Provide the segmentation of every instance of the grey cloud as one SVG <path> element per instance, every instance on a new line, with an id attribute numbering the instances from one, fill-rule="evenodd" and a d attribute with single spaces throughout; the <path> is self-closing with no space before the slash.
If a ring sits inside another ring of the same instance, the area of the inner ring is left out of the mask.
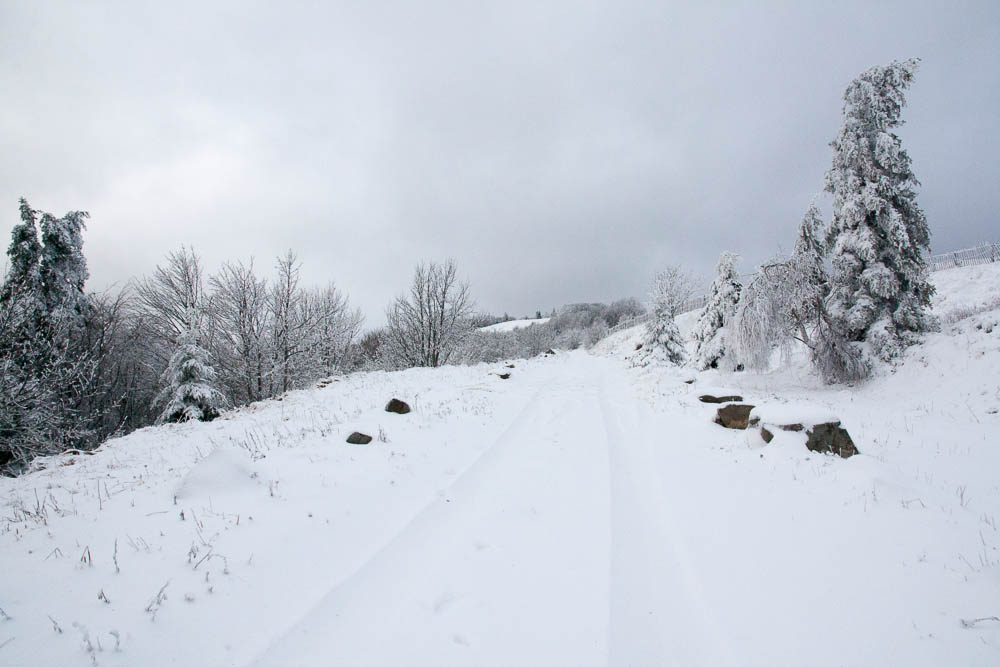
<path id="1" fill-rule="evenodd" d="M 575 301 L 643 294 L 651 274 L 666 263 L 680 263 L 707 277 L 720 250 L 740 250 L 747 270 L 790 240 L 799 217 L 821 188 L 845 85 L 863 69 L 896 58 L 923 57 L 901 132 L 923 186 L 919 198 L 931 221 L 935 249 L 949 249 L 996 237 L 999 12 L 994 3 L 757 3 L 753 6 L 727 3 L 384 3 L 227 4 L 6 3 L 0 11 L 0 84 L 7 93 L 0 111 L 0 200 L 13 224 L 18 195 L 56 214 L 75 207 L 92 211 L 86 247 L 95 287 L 148 271 L 169 248 L 192 243 L 210 264 L 254 254 L 262 267 L 288 246 L 299 250 L 309 281 L 336 280 L 376 323 L 385 304 L 404 287 L 416 261 L 454 256 L 483 308 L 520 314 Z"/>

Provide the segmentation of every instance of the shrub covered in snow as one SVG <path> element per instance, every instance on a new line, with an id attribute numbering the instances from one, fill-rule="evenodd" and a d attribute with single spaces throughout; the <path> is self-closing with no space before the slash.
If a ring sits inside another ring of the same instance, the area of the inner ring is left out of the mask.
<path id="1" fill-rule="evenodd" d="M 733 319 L 732 332 L 736 356 L 746 368 L 760 370 L 766 368 L 775 347 L 786 346 L 792 341 L 798 341 L 809 348 L 811 360 L 826 382 L 849 382 L 861 379 L 868 373 L 868 366 L 857 350 L 849 344 L 836 319 L 831 317 L 826 306 L 830 288 L 830 282 L 825 260 L 825 245 L 822 220 L 816 205 L 811 205 L 800 224 L 793 254 L 789 259 L 775 259 L 762 266 L 744 290 Z"/>

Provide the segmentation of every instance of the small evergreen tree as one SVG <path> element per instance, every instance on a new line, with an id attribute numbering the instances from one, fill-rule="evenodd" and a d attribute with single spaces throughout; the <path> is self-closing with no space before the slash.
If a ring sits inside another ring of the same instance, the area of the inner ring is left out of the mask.
<path id="1" fill-rule="evenodd" d="M 844 94 L 844 123 L 832 145 L 834 152 L 832 165 L 826 176 L 826 190 L 833 195 L 833 219 L 829 232 L 832 254 L 833 274 L 828 308 L 834 320 L 852 345 L 864 344 L 878 359 L 891 360 L 912 338 L 912 334 L 931 328 L 933 321 L 926 311 L 933 292 L 924 255 L 929 251 L 929 231 L 926 218 L 917 204 L 915 190 L 919 184 L 911 169 L 911 161 L 894 130 L 903 123 L 899 116 L 905 103 L 904 92 L 912 81 L 919 62 L 918 58 L 869 69 L 849 85 Z"/>
<path id="2" fill-rule="evenodd" d="M 158 403 L 167 402 L 160 416 L 157 423 L 180 422 L 192 420 L 211 421 L 219 415 L 220 408 L 225 402 L 224 396 L 212 386 L 216 377 L 215 371 L 209 363 L 207 351 L 199 345 L 194 328 L 181 333 L 176 349 L 163 375 L 164 387 L 157 399 Z"/>
<path id="3" fill-rule="evenodd" d="M 694 332 L 693 337 L 697 345 L 694 358 L 695 366 L 700 369 L 717 368 L 720 362 L 727 355 L 726 326 L 736 310 L 742 288 L 736 268 L 737 255 L 726 250 L 720 257 L 716 269 L 716 276 L 711 286 L 708 300 L 699 317 Z"/>
<path id="4" fill-rule="evenodd" d="M 668 281 L 662 279 L 664 274 L 660 273 L 654 279 L 650 295 L 652 305 L 651 312 L 652 318 L 647 322 L 645 340 L 642 347 L 632 358 L 632 365 L 638 366 L 661 365 L 665 364 L 680 365 L 686 361 L 687 354 L 682 337 L 674 319 L 675 313 L 680 304 L 678 293 Z"/>

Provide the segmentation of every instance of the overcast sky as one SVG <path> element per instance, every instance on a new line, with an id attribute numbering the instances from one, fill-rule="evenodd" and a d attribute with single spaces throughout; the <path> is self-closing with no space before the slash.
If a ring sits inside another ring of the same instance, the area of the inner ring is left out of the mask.
<path id="1" fill-rule="evenodd" d="M 337 282 L 375 325 L 388 301 L 405 287 L 417 261 L 453 257 L 483 310 L 520 315 L 572 302 L 644 295 L 650 276 L 664 264 L 681 264 L 707 279 L 721 250 L 742 252 L 744 271 L 793 240 L 795 227 L 813 196 L 821 192 L 846 85 L 867 67 L 916 56 L 924 61 L 911 89 L 901 135 L 922 185 L 918 198 L 930 221 L 935 252 L 1000 238 L 1000 2 L 792 2 L 784 3 L 556 2 L 231 2 L 69 2 L 0 0 L 0 219 L 5 229 L 17 222 L 17 197 L 26 196 L 33 207 L 60 215 L 73 208 L 91 211 L 85 246 L 93 290 L 149 272 L 168 250 L 192 244 L 211 269 L 226 259 L 254 258 L 264 270 L 287 247 L 300 253 L 307 283 Z"/>

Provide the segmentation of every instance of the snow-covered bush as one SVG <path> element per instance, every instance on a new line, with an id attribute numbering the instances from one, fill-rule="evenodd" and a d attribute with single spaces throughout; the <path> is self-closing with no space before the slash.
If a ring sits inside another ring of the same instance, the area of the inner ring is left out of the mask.
<path id="1" fill-rule="evenodd" d="M 475 330 L 463 339 L 451 359 L 451 363 L 460 364 L 471 364 L 516 359 L 525 359 L 534 357 L 553 347 L 557 347 L 555 329 L 548 323 L 533 323 L 528 326 L 508 331 L 493 331 Z"/>
<path id="2" fill-rule="evenodd" d="M 716 368 L 722 359 L 727 355 L 726 326 L 736 310 L 742 287 L 735 267 L 739 256 L 726 250 L 720 257 L 716 269 L 716 274 L 710 289 L 708 300 L 701 313 L 694 330 L 693 337 L 696 344 L 694 359 L 695 366 L 700 369 Z"/>
<path id="3" fill-rule="evenodd" d="M 868 366 L 847 340 L 835 319 L 830 317 L 825 305 L 829 294 L 829 279 L 825 261 L 825 245 L 821 215 L 814 203 L 808 210 L 800 224 L 794 250 L 790 258 L 773 260 L 761 266 L 758 272 L 744 288 L 730 327 L 734 356 L 745 368 L 762 370 L 766 368 L 775 347 L 786 346 L 792 341 L 798 341 L 809 348 L 812 361 L 822 377 L 829 382 L 847 382 L 859 380 L 867 374 Z"/>
<path id="4" fill-rule="evenodd" d="M 927 312 L 933 290 L 929 282 L 925 256 L 929 251 L 929 231 L 926 218 L 917 204 L 915 190 L 919 184 L 911 169 L 911 160 L 894 131 L 903 121 L 899 118 L 905 102 L 904 93 L 912 81 L 919 62 L 918 58 L 869 69 L 849 85 L 844 94 L 844 123 L 832 145 L 834 153 L 832 165 L 826 176 L 826 190 L 833 195 L 833 218 L 829 232 L 833 272 L 827 309 L 848 341 L 879 359 L 889 360 L 914 339 L 912 334 L 933 328 L 935 322 Z"/>
<path id="5" fill-rule="evenodd" d="M 604 319 L 608 327 L 613 327 L 623 322 L 629 321 L 646 313 L 645 307 L 635 297 L 628 297 L 615 301 L 609 305 Z"/>

